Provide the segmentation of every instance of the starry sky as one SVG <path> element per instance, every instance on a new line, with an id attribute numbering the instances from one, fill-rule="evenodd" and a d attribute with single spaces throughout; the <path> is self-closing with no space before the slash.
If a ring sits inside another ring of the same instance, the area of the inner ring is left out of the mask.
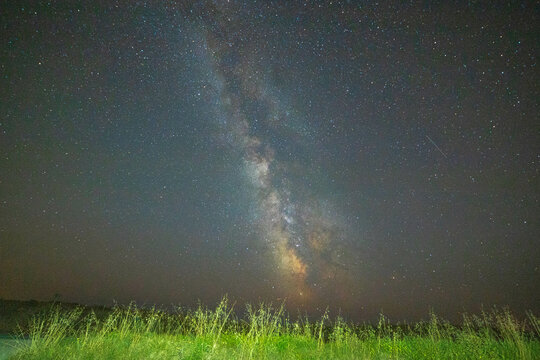
<path id="1" fill-rule="evenodd" d="M 512 309 L 540 311 L 539 182 L 540 143 L 538 55 L 540 6 L 533 1 L 498 2 L 494 1 L 216 1 L 29 1 L 4 1 L 0 7 L 1 38 L 0 63 L 0 298 L 61 300 L 90 304 L 136 301 L 141 304 L 212 304 L 226 293 L 237 302 L 286 301 L 287 307 L 312 313 L 326 308 L 354 319 L 370 319 L 382 311 L 393 319 L 414 319 L 427 315 L 429 308 L 448 318 L 494 305 L 509 305 Z"/>

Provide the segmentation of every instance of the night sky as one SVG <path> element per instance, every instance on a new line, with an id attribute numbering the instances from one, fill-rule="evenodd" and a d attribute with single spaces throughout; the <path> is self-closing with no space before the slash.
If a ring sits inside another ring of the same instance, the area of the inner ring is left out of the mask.
<path id="1" fill-rule="evenodd" d="M 0 6 L 1 39 L 0 67 L 0 298 L 49 300 L 54 298 L 87 304 L 108 304 L 133 300 L 140 304 L 196 304 L 198 300 L 211 305 L 227 293 L 236 302 L 285 301 L 288 308 L 314 313 L 327 307 L 352 319 L 370 319 L 380 311 L 396 320 L 426 316 L 430 308 L 448 318 L 494 305 L 508 305 L 516 311 L 540 311 L 540 118 L 540 83 L 538 67 L 540 5 L 536 2 L 458 1 L 391 2 L 345 1 L 215 1 L 96 1 L 72 2 L 4 1 Z"/>

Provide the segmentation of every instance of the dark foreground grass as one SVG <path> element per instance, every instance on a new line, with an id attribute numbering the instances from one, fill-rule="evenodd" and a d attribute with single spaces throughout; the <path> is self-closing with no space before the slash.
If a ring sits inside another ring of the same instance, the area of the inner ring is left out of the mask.
<path id="1" fill-rule="evenodd" d="M 200 306 L 196 311 L 182 311 L 172 314 L 156 310 L 143 310 L 132 306 L 115 308 L 108 314 L 99 316 L 94 312 L 79 308 L 65 310 L 58 306 L 34 317 L 27 329 L 29 340 L 21 341 L 11 359 L 378 359 L 540 359 L 540 322 L 531 312 L 525 321 L 519 321 L 507 311 L 494 311 L 477 316 L 465 316 L 460 327 L 441 320 L 431 313 L 430 321 L 392 327 L 382 315 L 377 326 L 356 326 L 345 322 L 339 318 L 331 320 L 326 315 L 316 322 L 309 322 L 306 318 L 292 322 L 281 307 L 277 308 L 264 304 L 257 308 L 247 307 L 246 320 L 241 320 L 232 314 L 232 308 L 225 299 L 213 310 Z"/>

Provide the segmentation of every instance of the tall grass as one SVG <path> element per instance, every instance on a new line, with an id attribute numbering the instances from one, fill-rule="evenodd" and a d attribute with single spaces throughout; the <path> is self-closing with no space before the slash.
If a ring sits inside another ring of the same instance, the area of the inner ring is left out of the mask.
<path id="1" fill-rule="evenodd" d="M 283 306 L 274 307 L 270 304 L 262 304 L 256 307 L 247 306 L 245 316 L 241 319 L 234 315 L 233 306 L 225 297 L 214 310 L 201 305 L 193 311 L 179 309 L 173 314 L 154 309 L 140 309 L 132 304 L 126 307 L 116 307 L 104 317 L 80 308 L 65 310 L 58 306 L 34 318 L 28 327 L 30 340 L 19 344 L 13 359 L 532 359 L 540 359 L 540 321 L 534 314 L 529 312 L 525 320 L 519 321 L 507 310 L 494 310 L 480 315 L 464 316 L 461 326 L 455 326 L 431 313 L 428 321 L 411 324 L 392 324 L 382 314 L 376 326 L 351 324 L 339 317 L 331 319 L 327 312 L 317 321 L 311 322 L 305 317 L 292 321 Z"/>

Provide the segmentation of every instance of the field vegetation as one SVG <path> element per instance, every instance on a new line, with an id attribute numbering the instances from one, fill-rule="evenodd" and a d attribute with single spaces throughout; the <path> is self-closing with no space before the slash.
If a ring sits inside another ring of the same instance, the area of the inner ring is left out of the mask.
<path id="1" fill-rule="evenodd" d="M 233 312 L 233 306 L 225 297 L 214 310 L 201 306 L 194 310 L 179 309 L 174 313 L 153 309 L 141 309 L 133 305 L 116 307 L 107 312 L 81 307 L 53 305 L 33 315 L 27 324 L 21 324 L 11 359 L 237 359 L 529 359 L 540 359 L 540 323 L 537 317 L 529 312 L 526 319 L 518 320 L 507 310 L 494 310 L 471 316 L 465 315 L 461 324 L 453 325 L 431 313 L 427 321 L 410 324 L 391 324 L 382 314 L 377 324 L 350 324 L 340 317 L 330 318 L 327 313 L 314 322 L 303 316 L 292 321 L 283 306 L 275 307 L 266 303 L 255 307 L 247 306 L 245 316 L 239 317 Z"/>

